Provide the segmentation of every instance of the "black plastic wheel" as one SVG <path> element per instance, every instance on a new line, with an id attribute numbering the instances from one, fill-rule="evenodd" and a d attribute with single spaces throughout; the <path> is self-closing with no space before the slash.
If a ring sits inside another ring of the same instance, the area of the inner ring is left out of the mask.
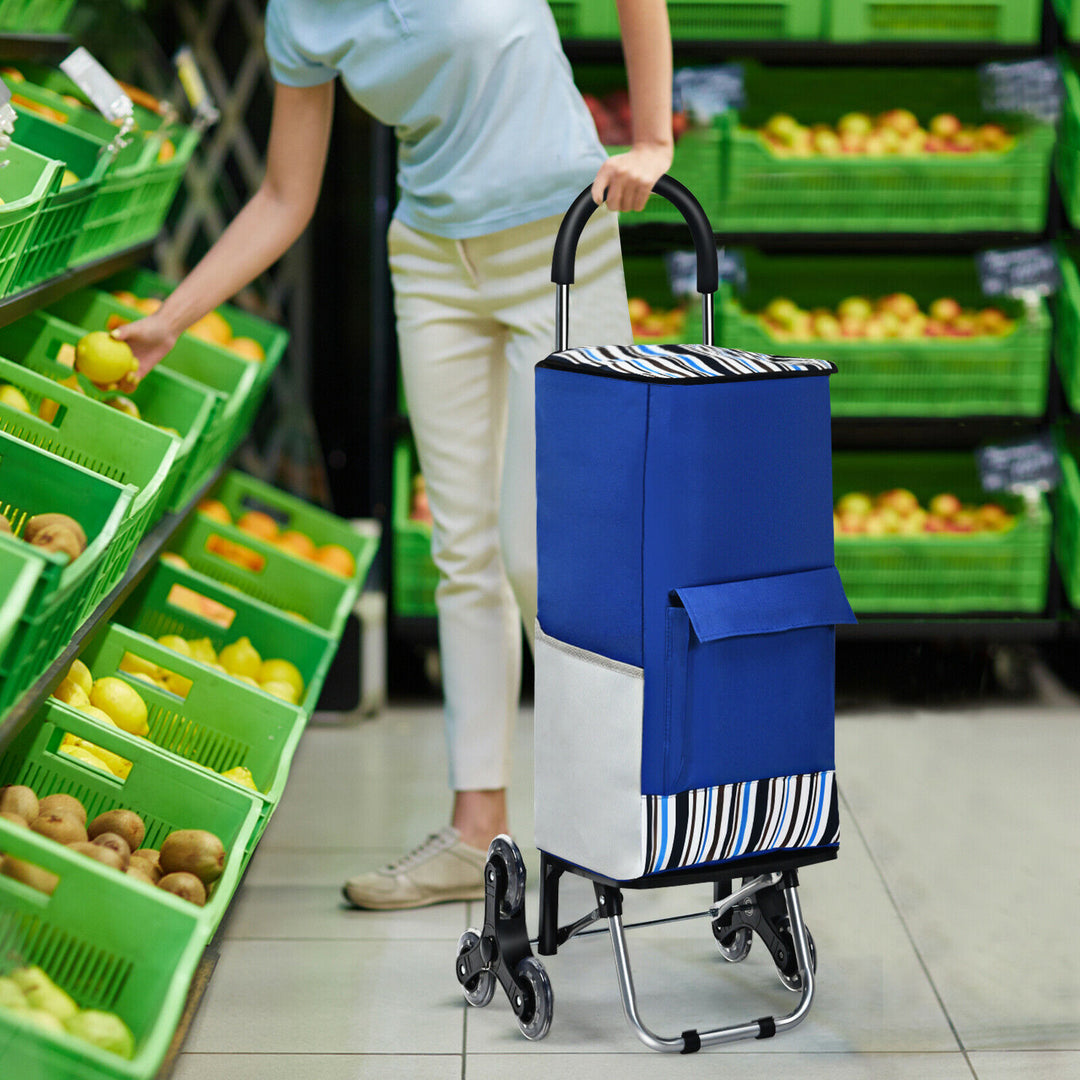
<path id="1" fill-rule="evenodd" d="M 716 936 L 716 946 L 721 956 L 728 962 L 735 963 L 743 961 L 750 952 L 753 941 L 752 931 L 747 927 L 740 927 L 723 938 Z M 714 928 L 714 937 L 717 932 Z"/>
<path id="2" fill-rule="evenodd" d="M 494 860 L 500 861 L 505 868 L 506 880 L 506 892 L 499 906 L 499 915 L 504 918 L 513 918 L 521 911 L 524 901 L 526 874 L 524 863 L 519 849 L 514 841 L 506 835 L 498 835 L 491 843 L 488 850 L 488 865 Z"/>
<path id="3" fill-rule="evenodd" d="M 797 992 L 802 990 L 802 980 L 801 973 L 797 970 L 789 975 L 777 967 L 777 973 L 780 980 L 787 989 Z M 813 937 L 808 928 L 805 929 L 810 955 L 812 969 L 815 974 L 817 970 L 816 949 Z M 794 956 L 794 943 L 790 936 L 790 929 L 786 929 L 785 933 L 791 941 L 792 956 Z"/>
<path id="4" fill-rule="evenodd" d="M 532 1003 L 518 1018 L 519 1027 L 525 1037 L 531 1040 L 539 1040 L 547 1035 L 551 1025 L 553 1009 L 553 996 L 550 980 L 542 964 L 534 957 L 530 956 L 521 960 L 516 969 L 518 981 L 526 983 L 531 993 Z"/>
<path id="5" fill-rule="evenodd" d="M 489 1004 L 493 998 L 497 981 L 493 972 L 485 969 L 468 981 L 461 984 L 464 997 L 469 1004 L 476 1007 L 483 1007 Z M 478 945 L 481 936 L 475 929 L 468 929 L 461 935 L 458 945 L 458 959 Z M 459 982 L 463 969 L 459 968 Z"/>

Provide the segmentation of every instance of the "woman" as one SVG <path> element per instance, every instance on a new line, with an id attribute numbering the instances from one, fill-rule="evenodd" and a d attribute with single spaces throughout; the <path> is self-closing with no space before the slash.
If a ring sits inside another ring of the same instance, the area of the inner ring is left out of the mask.
<path id="1" fill-rule="evenodd" d="M 555 234 L 565 209 L 588 183 L 599 205 L 578 245 L 571 344 L 598 344 L 631 340 L 616 212 L 640 210 L 672 159 L 670 32 L 664 0 L 617 0 L 632 110 L 632 147 L 608 159 L 566 61 L 550 9 L 540 0 L 269 0 L 265 41 L 275 88 L 265 179 L 222 236 L 155 314 L 115 331 L 137 352 L 140 377 L 165 355 L 184 329 L 245 286 L 285 252 L 313 217 L 327 155 L 336 76 L 360 106 L 397 131 L 399 198 L 388 239 L 400 360 L 411 425 L 434 521 L 432 553 L 441 575 L 436 597 L 452 802 L 451 823 L 397 863 L 346 881 L 345 896 L 357 907 L 392 909 L 483 896 L 482 869 L 490 839 L 509 830 L 506 793 L 510 767 L 509 742 L 520 693 L 522 625 L 531 642 L 536 606 L 533 366 L 554 347 L 554 299 L 549 267 Z"/>

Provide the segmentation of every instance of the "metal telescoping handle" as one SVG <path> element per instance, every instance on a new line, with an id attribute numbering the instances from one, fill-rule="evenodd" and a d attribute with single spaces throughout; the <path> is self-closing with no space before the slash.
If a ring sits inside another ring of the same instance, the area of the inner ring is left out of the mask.
<path id="1" fill-rule="evenodd" d="M 711 225 L 699 202 L 686 187 L 666 173 L 657 180 L 652 191 L 665 198 L 678 209 L 689 227 L 697 258 L 697 289 L 702 297 L 703 342 L 712 345 L 714 336 L 713 299 L 719 280 L 715 241 Z M 556 285 L 556 351 L 568 349 L 569 331 L 569 286 L 574 282 L 574 267 L 577 244 L 585 225 L 597 207 L 592 197 L 591 186 L 583 190 L 564 216 L 555 241 L 552 262 L 552 280 Z"/>

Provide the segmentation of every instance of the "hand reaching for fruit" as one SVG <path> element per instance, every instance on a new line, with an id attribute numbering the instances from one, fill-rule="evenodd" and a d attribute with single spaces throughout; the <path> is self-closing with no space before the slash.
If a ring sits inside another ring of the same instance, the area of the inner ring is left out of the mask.
<path id="1" fill-rule="evenodd" d="M 179 335 L 164 317 L 157 311 L 143 318 L 117 326 L 107 333 L 113 341 L 125 345 L 136 361 L 135 381 L 141 380 L 174 346 Z"/>

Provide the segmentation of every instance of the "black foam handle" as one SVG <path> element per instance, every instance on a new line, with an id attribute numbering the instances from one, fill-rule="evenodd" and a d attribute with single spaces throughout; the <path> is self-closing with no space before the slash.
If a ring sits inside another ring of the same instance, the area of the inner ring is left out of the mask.
<path id="1" fill-rule="evenodd" d="M 665 198 L 679 210 L 689 227 L 697 257 L 697 291 L 702 294 L 711 294 L 717 291 L 719 279 L 716 246 L 711 224 L 699 202 L 686 187 L 666 173 L 659 178 L 653 188 L 653 192 Z M 598 207 L 592 197 L 590 185 L 579 195 L 566 213 L 559 229 L 553 250 L 551 279 L 555 284 L 573 284 L 575 258 L 578 241 L 586 223 Z"/>

